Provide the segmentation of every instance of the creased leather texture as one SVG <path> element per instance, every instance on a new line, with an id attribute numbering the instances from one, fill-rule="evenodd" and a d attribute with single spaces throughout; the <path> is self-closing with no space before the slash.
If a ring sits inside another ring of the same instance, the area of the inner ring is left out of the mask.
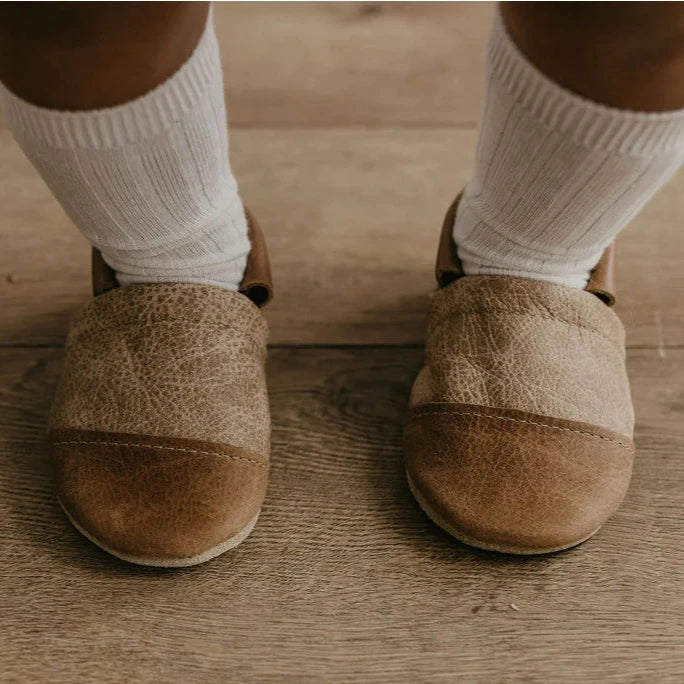
<path id="1" fill-rule="evenodd" d="M 625 364 L 624 327 L 609 306 L 615 300 L 612 291 L 613 250 L 609 247 L 592 275 L 591 289 L 581 290 L 547 282 L 508 276 L 464 276 L 458 264 L 457 249 L 450 234 L 457 200 L 449 210 L 442 229 L 436 264 L 437 290 L 432 297 L 428 316 L 425 364 L 414 382 L 405 434 L 406 470 L 413 493 L 431 518 L 458 539 L 483 548 L 514 553 L 541 553 L 569 547 L 591 536 L 616 509 L 628 488 L 632 465 L 634 416 Z"/>
<path id="2" fill-rule="evenodd" d="M 93 299 L 73 323 L 68 335 L 61 379 L 56 392 L 50 423 L 51 428 L 73 428 L 204 440 L 241 447 L 268 456 L 270 425 L 264 370 L 266 351 L 267 325 L 258 308 L 242 295 L 210 286 L 187 284 L 144 284 L 115 289 Z"/>
<path id="3" fill-rule="evenodd" d="M 81 430 L 54 430 L 51 434 L 52 453 L 60 499 L 74 521 L 104 545 L 126 555 L 146 559 L 191 557 L 238 535 L 256 514 L 266 493 L 268 466 L 266 459 L 245 449 L 201 441 Z"/>
<path id="4" fill-rule="evenodd" d="M 71 518 L 90 538 L 117 556 L 145 564 L 181 564 L 201 553 L 203 561 L 227 548 L 232 536 L 247 534 L 258 514 L 265 494 L 270 443 L 270 419 L 264 366 L 268 328 L 259 308 L 244 295 L 210 286 L 176 283 L 131 285 L 96 296 L 73 322 L 67 339 L 61 379 L 57 388 L 50 419 L 51 453 L 57 476 L 58 496 Z"/>
<path id="5" fill-rule="evenodd" d="M 617 508 L 624 496 L 630 480 L 633 452 L 632 442 L 621 435 L 584 423 L 544 418 L 524 412 L 462 404 L 429 404 L 414 409 L 406 433 L 407 455 L 406 468 L 414 486 L 444 527 L 464 537 L 478 540 L 495 549 L 550 549 L 581 540 L 595 531 Z"/>
<path id="6" fill-rule="evenodd" d="M 625 364 L 623 325 L 612 310 L 590 293 L 561 285 L 531 279 L 496 276 L 469 276 L 456 280 L 433 295 L 429 314 L 426 341 L 426 366 L 415 383 L 411 399 L 411 405 L 432 402 L 458 402 L 513 409 L 595 424 L 631 437 L 634 419 Z"/>

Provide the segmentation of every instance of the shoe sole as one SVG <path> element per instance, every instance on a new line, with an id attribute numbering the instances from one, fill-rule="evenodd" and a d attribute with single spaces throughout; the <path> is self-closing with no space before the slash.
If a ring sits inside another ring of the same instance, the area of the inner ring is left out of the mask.
<path id="1" fill-rule="evenodd" d="M 411 493 L 425 514 L 437 525 L 457 540 L 469 546 L 488 551 L 514 555 L 540 555 L 558 552 L 574 547 L 586 541 L 597 533 L 601 527 L 601 525 L 588 535 L 576 541 L 558 546 L 543 548 L 537 548 L 510 546 L 492 543 L 477 539 L 465 533 L 456 527 L 444 521 L 439 514 L 432 509 L 421 494 L 407 471 L 406 476 Z"/>
<path id="2" fill-rule="evenodd" d="M 109 554 L 123 561 L 137 565 L 168 568 L 175 568 L 188 567 L 204 563 L 234 548 L 246 539 L 255 526 L 259 516 L 260 510 L 238 534 L 227 540 L 199 554 L 193 556 L 180 558 L 149 558 L 133 556 L 116 551 L 94 537 L 78 524 L 70 514 L 59 497 L 57 497 L 59 503 L 67 518 L 76 530 L 91 542 Z"/>

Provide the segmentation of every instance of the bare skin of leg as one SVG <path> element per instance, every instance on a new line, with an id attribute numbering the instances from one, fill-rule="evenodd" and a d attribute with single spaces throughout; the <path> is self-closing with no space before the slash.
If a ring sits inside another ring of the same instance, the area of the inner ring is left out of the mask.
<path id="1" fill-rule="evenodd" d="M 131 100 L 164 81 L 188 58 L 202 33 L 208 10 L 208 2 L 69 3 L 1 2 L 0 7 L 0 80 L 19 96 L 39 106 L 76 110 L 113 106 Z M 684 108 L 684 5 L 680 3 L 509 2 L 501 4 L 504 21 L 517 45 L 543 73 L 574 92 L 607 105 L 631 110 L 662 111 Z"/>
<path id="2" fill-rule="evenodd" d="M 81 2 L 0 2 L 0 80 L 18 96 L 38 106 L 67 110 L 84 110 L 115 106 L 144 94 L 171 76 L 191 55 L 205 27 L 209 6 L 208 2 Z"/>
<path id="3" fill-rule="evenodd" d="M 567 89 L 597 102 L 622 109 L 657 112 L 684 108 L 684 2 L 505 2 L 501 4 L 502 17 L 515 43 L 540 71 Z"/>

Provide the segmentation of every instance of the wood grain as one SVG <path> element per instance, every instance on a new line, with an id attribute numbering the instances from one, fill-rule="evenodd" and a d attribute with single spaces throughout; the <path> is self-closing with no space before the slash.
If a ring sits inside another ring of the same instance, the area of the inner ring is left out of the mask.
<path id="1" fill-rule="evenodd" d="M 594 539 L 573 551 L 536 559 L 507 558 L 467 549 L 434 527 L 414 504 L 405 484 L 401 464 L 401 427 L 410 383 L 423 354 L 417 349 L 274 350 L 268 366 L 274 420 L 272 477 L 267 502 L 255 533 L 241 547 L 203 567 L 178 571 L 135 568 L 111 558 L 80 537 L 64 519 L 53 497 L 43 433 L 62 351 L 51 349 L 0 350 L 0 527 L 3 549 L 0 584 L 3 633 L 0 667 L 2 681 L 294 681 L 430 681 L 434 679 L 477 681 L 679 681 L 684 668 L 683 530 L 681 526 L 681 493 L 684 489 L 684 433 L 681 422 L 684 351 L 633 350 L 628 358 L 637 410 L 638 457 L 632 488 L 621 510 Z"/>
<path id="2" fill-rule="evenodd" d="M 684 531 L 680 522 L 684 481 L 684 300 L 683 248 L 684 174 L 678 175 L 619 238 L 619 312 L 628 330 L 629 369 L 637 413 L 637 461 L 631 489 L 622 508 L 595 538 L 573 551 L 536 559 L 498 557 L 461 546 L 431 524 L 413 502 L 402 475 L 401 429 L 410 383 L 421 362 L 424 319 L 443 210 L 470 175 L 482 88 L 484 47 L 492 6 L 488 3 L 216 3 L 216 18 L 226 76 L 233 162 L 246 200 L 265 226 L 274 268 L 277 298 L 267 311 L 274 345 L 268 367 L 274 427 L 272 476 L 266 505 L 256 531 L 242 546 L 205 566 L 175 572 L 129 566 L 99 551 L 69 527 L 54 498 L 44 434 L 69 318 L 89 298 L 88 247 L 0 124 L 0 571 L 0 682 L 424 682 L 436 680 L 490 682 L 681 681 L 684 670 Z"/>
<path id="3" fill-rule="evenodd" d="M 425 2 L 231 3 L 216 3 L 216 28 L 221 45 L 230 118 L 234 124 L 242 126 L 338 126 L 378 124 L 388 125 L 474 125 L 479 115 L 486 42 L 493 3 L 439 3 Z"/>
<path id="4" fill-rule="evenodd" d="M 245 198 L 264 226 L 273 263 L 276 298 L 267 311 L 274 344 L 420 344 L 423 339 L 427 295 L 433 288 L 433 263 L 442 217 L 448 203 L 467 180 L 475 145 L 474 132 L 433 128 L 429 130 L 268 130 L 232 132 L 233 159 Z M 0 300 L 0 344 L 61 344 L 73 312 L 89 298 L 89 249 L 5 131 L 0 131 Z M 652 201 L 619 240 L 619 312 L 628 330 L 628 343 L 633 346 L 670 347 L 684 345 L 684 270 L 680 267 L 684 238 L 679 218 L 684 215 L 684 176 L 682 172 Z"/>

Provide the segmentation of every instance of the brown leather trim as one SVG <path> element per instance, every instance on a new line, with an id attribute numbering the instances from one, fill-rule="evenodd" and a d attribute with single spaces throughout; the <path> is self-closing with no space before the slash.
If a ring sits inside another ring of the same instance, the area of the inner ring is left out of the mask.
<path id="1" fill-rule="evenodd" d="M 59 498 L 72 519 L 95 540 L 107 548 L 125 556 L 166 559 L 193 557 L 235 536 L 249 524 L 260 508 L 266 493 L 268 470 L 267 460 L 242 448 L 197 440 L 58 428 L 49 434 L 51 456 L 54 467 Z"/>
<path id="2" fill-rule="evenodd" d="M 469 404 L 433 403 L 411 408 L 405 432 L 406 468 L 413 485 L 436 516 L 452 534 L 480 542 L 490 548 L 523 548 L 528 550 L 558 548 L 580 541 L 593 533 L 617 508 L 625 495 L 630 479 L 634 449 L 632 441 L 627 437 L 589 424 L 543 416 L 516 410 L 493 408 Z"/>
<path id="3" fill-rule="evenodd" d="M 588 282 L 585 288 L 587 291 L 593 293 L 609 306 L 615 305 L 615 279 L 614 275 L 615 265 L 615 243 L 611 243 L 604 251 L 599 261 L 592 271 Z"/>
<path id="4" fill-rule="evenodd" d="M 261 228 L 251 212 L 245 208 L 248 225 L 248 235 L 251 245 L 243 278 L 239 291 L 246 296 L 260 308 L 270 302 L 273 296 L 273 285 L 269 258 L 265 241 Z M 97 296 L 119 287 L 114 271 L 104 260 L 99 250 L 94 247 L 92 249 L 91 267 L 93 294 Z"/>
<path id="5" fill-rule="evenodd" d="M 91 275 L 93 292 L 94 296 L 98 296 L 104 293 L 119 287 L 114 271 L 104 260 L 100 251 L 96 248 L 92 246 L 91 255 Z"/>
<path id="6" fill-rule="evenodd" d="M 458 278 L 465 276 L 457 252 L 457 247 L 452 236 L 456 212 L 462 193 L 460 193 L 448 209 L 443 223 L 439 241 L 435 271 L 436 278 L 439 288 L 443 288 Z M 615 252 L 614 243 L 611 243 L 604 251 L 601 258 L 591 273 L 590 278 L 585 289 L 598 297 L 609 306 L 613 306 L 615 302 L 614 262 L 615 258 Z"/>
<path id="7" fill-rule="evenodd" d="M 634 453 L 634 443 L 628 436 L 588 423 L 543 415 L 515 409 L 489 407 L 475 404 L 444 402 L 432 402 L 415 406 L 410 409 L 410 419 L 422 417 L 428 415 L 446 415 L 480 417 L 501 422 L 507 430 L 515 430 L 517 424 L 523 424 L 532 425 L 539 429 L 553 430 L 573 433 L 606 441 L 612 443 Z"/>
<path id="8" fill-rule="evenodd" d="M 271 269 L 265 240 L 259 224 L 249 209 L 245 208 L 248 225 L 248 234 L 251 244 L 251 249 L 248 257 L 244 275 L 239 291 L 250 299 L 258 306 L 262 307 L 269 303 L 273 296 L 273 287 Z"/>
<path id="9" fill-rule="evenodd" d="M 455 280 L 464 276 L 460 260 L 457 254 L 457 247 L 453 239 L 453 228 L 456 212 L 462 193 L 460 193 L 452 203 L 449 208 L 444 219 L 440 236 L 436 262 L 435 273 L 437 282 L 439 288 L 443 288 Z"/>

